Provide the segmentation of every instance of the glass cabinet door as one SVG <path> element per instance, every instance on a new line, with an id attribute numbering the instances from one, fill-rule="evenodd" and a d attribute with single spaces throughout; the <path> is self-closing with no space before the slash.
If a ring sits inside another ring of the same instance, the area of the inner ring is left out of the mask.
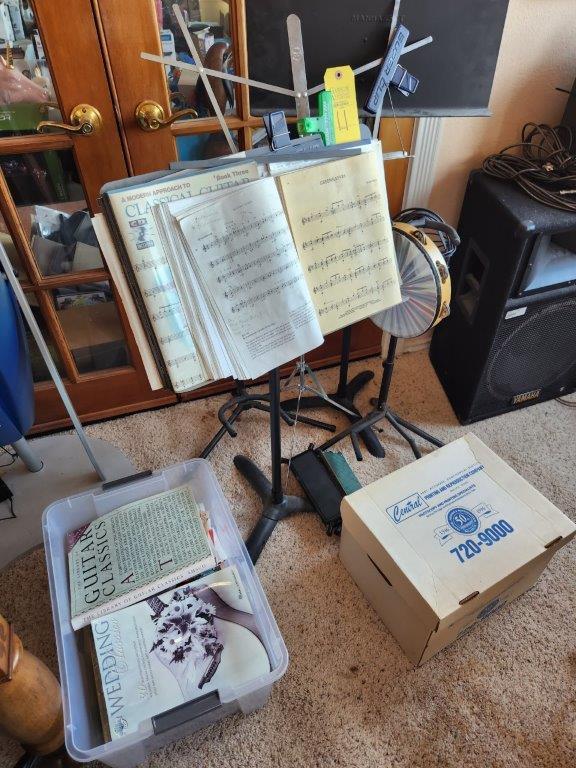
<path id="1" fill-rule="evenodd" d="M 118 13 L 118 0 L 97 0 L 133 172 L 144 173 L 167 167 L 171 161 L 205 159 L 230 153 L 214 109 L 199 74 L 186 68 L 186 64 L 201 64 L 208 69 L 248 76 L 247 66 L 244 15 L 244 2 L 236 0 L 179 0 L 178 4 L 197 53 L 198 61 L 194 60 L 173 10 L 174 0 L 122 0 L 122 14 Z M 208 75 L 219 108 L 239 150 L 251 146 L 251 127 L 261 124 L 261 119 L 250 117 L 248 88 Z M 137 107 L 143 102 L 152 102 L 162 108 L 165 123 L 148 131 L 136 117 Z M 142 52 L 173 57 L 174 65 L 166 66 L 139 58 Z M 127 51 L 133 52 L 128 64 Z"/>
<path id="2" fill-rule="evenodd" d="M 174 401 L 172 393 L 151 391 L 125 315 L 113 285 L 91 223 L 91 215 L 98 210 L 98 193 L 103 183 L 129 174 L 102 56 L 91 0 L 40 0 L 33 5 L 25 0 L 1 4 L 10 14 L 3 14 L 0 32 L 0 238 L 75 405 L 84 419 L 144 407 L 159 400 Z M 36 390 L 36 428 L 63 424 L 65 413 L 30 334 L 29 349 Z M 80 131 L 71 113 L 80 105 L 79 115 L 98 116 L 88 133 Z"/>

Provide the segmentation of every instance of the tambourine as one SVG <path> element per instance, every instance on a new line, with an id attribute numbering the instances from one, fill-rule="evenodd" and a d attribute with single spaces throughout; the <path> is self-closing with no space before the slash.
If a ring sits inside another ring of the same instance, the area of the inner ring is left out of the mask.
<path id="1" fill-rule="evenodd" d="M 422 335 L 450 314 L 451 284 L 449 272 L 445 258 L 436 243 L 421 229 L 407 223 L 395 221 L 393 225 L 393 237 L 401 283 L 401 302 L 371 317 L 372 321 L 383 330 L 398 338 L 412 338 Z"/>

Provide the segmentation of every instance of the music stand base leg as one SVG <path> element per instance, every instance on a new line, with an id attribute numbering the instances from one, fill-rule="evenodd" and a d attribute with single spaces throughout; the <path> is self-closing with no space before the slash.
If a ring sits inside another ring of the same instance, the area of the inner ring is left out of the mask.
<path id="1" fill-rule="evenodd" d="M 353 412 L 356 416 L 345 413 L 320 397 L 314 396 L 305 396 L 300 399 L 300 409 L 331 408 L 336 412 L 344 415 L 353 423 L 362 419 L 362 415 L 353 401 L 361 391 L 374 377 L 374 373 L 370 371 L 363 371 L 354 376 L 346 385 L 344 389 L 328 394 L 331 399 L 348 410 Z M 372 427 L 367 427 L 358 432 L 369 453 L 376 458 L 385 458 L 385 450 Z M 297 397 L 282 402 L 282 408 L 293 415 L 298 403 Z"/>
<path id="2" fill-rule="evenodd" d="M 402 427 L 438 448 L 443 447 L 445 444 L 439 439 L 400 416 L 388 408 L 388 414 Z"/>
<path id="3" fill-rule="evenodd" d="M 259 495 L 262 501 L 263 507 L 260 518 L 246 541 L 246 547 L 253 563 L 255 564 L 278 522 L 293 514 L 310 511 L 308 503 L 300 497 L 281 494 L 280 501 L 274 501 L 272 484 L 256 464 L 246 457 L 238 454 L 234 459 L 235 466 Z"/>
<path id="4" fill-rule="evenodd" d="M 199 458 L 207 459 L 223 438 L 228 432 L 225 426 L 221 426 L 214 436 L 199 455 Z M 237 407 L 228 420 L 229 425 L 233 425 L 240 417 L 244 409 L 240 407 Z"/>

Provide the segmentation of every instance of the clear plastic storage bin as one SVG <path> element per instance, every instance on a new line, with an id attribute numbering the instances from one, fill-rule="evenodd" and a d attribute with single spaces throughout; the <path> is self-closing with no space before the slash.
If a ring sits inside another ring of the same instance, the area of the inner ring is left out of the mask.
<path id="1" fill-rule="evenodd" d="M 215 476 L 208 462 L 199 459 L 186 462 L 106 490 L 85 493 L 55 502 L 43 512 L 43 531 L 62 690 L 66 748 L 73 759 L 83 762 L 98 760 L 114 768 L 128 768 L 142 763 L 152 751 L 236 712 L 248 713 L 262 707 L 266 703 L 273 683 L 284 674 L 288 663 L 287 650 L 237 527 Z M 142 723 L 139 731 L 105 743 L 101 727 L 93 670 L 89 650 L 85 645 L 83 632 L 74 632 L 71 625 L 68 568 L 65 537 L 68 532 L 123 505 L 176 487 L 190 482 L 197 501 L 205 505 L 230 563 L 236 566 L 244 583 L 269 656 L 271 671 L 237 688 L 219 689 Z"/>

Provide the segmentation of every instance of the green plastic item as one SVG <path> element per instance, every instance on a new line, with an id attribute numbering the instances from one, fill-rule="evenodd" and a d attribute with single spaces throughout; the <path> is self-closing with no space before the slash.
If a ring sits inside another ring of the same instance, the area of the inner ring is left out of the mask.
<path id="1" fill-rule="evenodd" d="M 297 123 L 298 132 L 300 137 L 319 134 L 321 137 L 325 146 L 331 146 L 335 144 L 334 118 L 333 105 L 333 97 L 331 91 L 323 91 L 319 94 L 318 103 L 318 117 L 307 117 L 299 119 Z"/>
<path id="2" fill-rule="evenodd" d="M 36 134 L 37 124 L 47 118 L 46 104 L 39 102 L 28 103 L 22 102 L 0 106 L 0 136 L 4 133 L 17 134 Z M 70 197 L 67 189 L 66 180 L 60 156 L 57 150 L 49 150 L 40 153 L 52 187 L 53 197 L 49 202 L 64 202 L 69 201 Z M 34 157 L 33 153 L 28 157 Z"/>
<path id="3" fill-rule="evenodd" d="M 2 105 L 0 108 L 0 133 L 11 133 L 15 134 L 24 133 L 36 133 L 36 127 L 40 121 L 47 119 L 46 112 L 46 104 L 34 102 L 32 103 L 22 102 L 20 103 Z"/>
<path id="4" fill-rule="evenodd" d="M 323 455 L 341 486 L 346 496 L 362 488 L 360 483 L 344 456 L 341 452 L 324 451 Z"/>

